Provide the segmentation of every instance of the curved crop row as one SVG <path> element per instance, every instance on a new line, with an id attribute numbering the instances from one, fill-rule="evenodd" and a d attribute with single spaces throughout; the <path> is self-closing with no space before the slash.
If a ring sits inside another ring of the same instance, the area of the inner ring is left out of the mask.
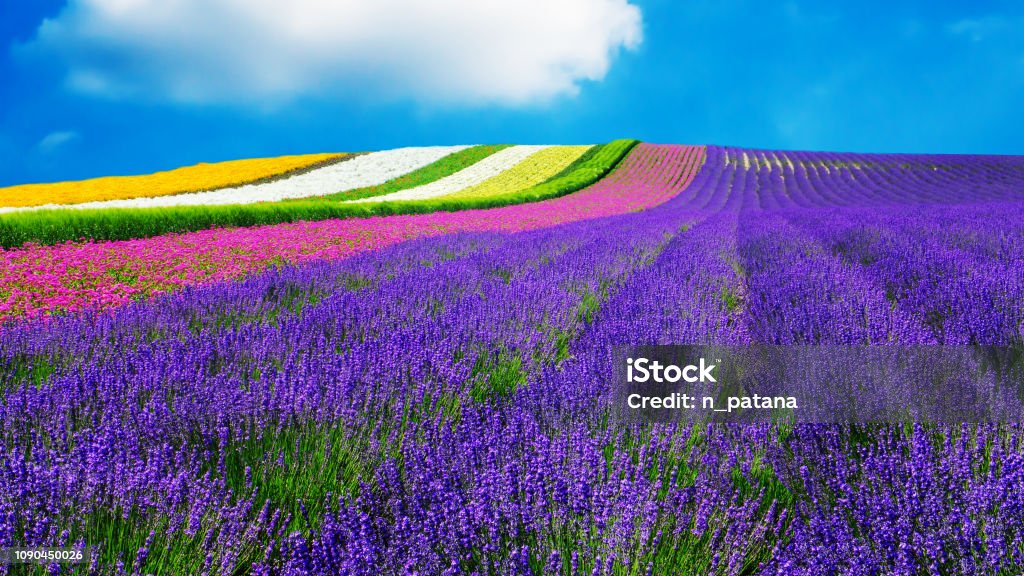
<path id="1" fill-rule="evenodd" d="M 94 307 L 113 307 L 137 298 L 182 287 L 245 276 L 273 264 L 340 258 L 414 238 L 469 231 L 522 231 L 585 219 L 637 211 L 660 203 L 678 194 L 694 176 L 703 157 L 703 147 L 640 145 L 610 176 L 585 190 L 545 202 L 515 205 L 498 209 L 395 216 L 383 218 L 328 220 L 248 228 L 218 229 L 116 242 L 37 246 L 0 253 L 0 319 L 38 316 L 58 311 L 71 312 Z"/>
<path id="2" fill-rule="evenodd" d="M 288 178 L 267 182 L 178 195 L 114 200 L 62 206 L 57 208 L 72 209 L 158 208 L 163 207 L 249 204 L 319 196 L 325 192 L 356 188 L 380 184 L 434 162 L 443 157 L 467 148 L 464 145 L 402 148 L 359 155 L 346 162 L 340 162 Z"/>
<path id="3" fill-rule="evenodd" d="M 421 186 L 455 174 L 506 148 L 511 145 L 478 145 L 467 148 L 444 157 L 428 165 L 388 181 L 382 184 L 347 190 L 339 191 L 319 196 L 319 199 L 330 201 L 349 200 L 381 196 Z"/>
<path id="4" fill-rule="evenodd" d="M 486 198 L 520 191 L 542 183 L 558 174 L 593 146 L 554 146 L 538 151 L 515 166 L 477 185 L 447 195 L 446 199 L 456 200 L 465 199 Z"/>
<path id="5" fill-rule="evenodd" d="M 89 202 L 166 196 L 238 186 L 292 175 L 296 173 L 331 165 L 351 156 L 335 153 L 327 153 L 238 160 L 208 164 L 204 163 L 141 176 L 120 176 L 97 178 L 79 181 L 43 184 L 30 184 L 0 188 L 0 207 L 15 208 L 40 207 L 54 207 Z"/>
<path id="6" fill-rule="evenodd" d="M 81 240 L 108 241 L 138 239 L 179 232 L 190 232 L 223 227 L 268 225 L 291 222 L 404 214 L 424 214 L 437 211 L 449 212 L 503 206 L 552 198 L 577 191 L 595 182 L 614 168 L 638 142 L 634 140 L 618 140 L 601 146 L 588 161 L 582 162 L 570 173 L 517 193 L 483 199 L 447 201 L 442 198 L 427 201 L 355 203 L 329 202 L 318 199 L 244 205 L 202 206 L 182 206 L 161 208 L 89 210 L 48 210 L 0 215 L 0 248 L 13 248 L 29 243 L 48 245 Z"/>
<path id="7" fill-rule="evenodd" d="M 941 205 L 1015 201 L 1024 200 L 1024 156 L 872 154 L 753 150 L 722 147 L 724 165 L 732 175 L 731 194 L 724 198 L 728 206 L 759 210 L 781 210 L 798 208 L 887 206 L 936 204 Z"/>
<path id="8" fill-rule="evenodd" d="M 467 168 L 442 179 L 417 187 L 378 197 L 352 200 L 352 203 L 381 201 L 385 202 L 429 199 L 448 195 L 467 188 L 474 187 L 495 177 L 525 161 L 530 156 L 549 147 L 547 146 L 513 146 L 496 153 Z"/>

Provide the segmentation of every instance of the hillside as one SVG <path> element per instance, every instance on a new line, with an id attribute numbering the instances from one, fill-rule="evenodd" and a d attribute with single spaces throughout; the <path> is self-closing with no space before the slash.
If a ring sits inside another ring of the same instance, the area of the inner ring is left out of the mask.
<path id="1" fill-rule="evenodd" d="M 1020 423 L 764 423 L 729 425 L 617 421 L 614 347 L 660 344 L 901 347 L 982 345 L 1018 349 L 1024 341 L 1024 157 L 848 154 L 615 142 L 594 146 L 462 146 L 358 154 L 285 177 L 228 188 L 106 199 L 14 210 L 0 217 L 0 374 L 0 496 L 0 531 L 4 538 L 87 543 L 98 551 L 97 565 L 130 573 L 383 574 L 651 574 L 1015 573 L 1024 562 L 1024 429 Z"/>

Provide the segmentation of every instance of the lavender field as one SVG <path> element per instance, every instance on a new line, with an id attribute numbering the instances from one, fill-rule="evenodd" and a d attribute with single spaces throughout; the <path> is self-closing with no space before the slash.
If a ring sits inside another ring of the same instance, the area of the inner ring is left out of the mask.
<path id="1" fill-rule="evenodd" d="M 471 225 L 445 227 L 445 215 L 429 234 L 389 240 L 378 248 L 273 265 L 240 278 L 184 287 L 110 308 L 9 320 L 0 329 L 0 546 L 85 546 L 97 552 L 89 566 L 32 567 L 35 573 L 368 575 L 713 574 L 1024 574 L 1024 426 L 1013 424 L 915 425 L 627 424 L 611 418 L 612 346 L 626 344 L 949 344 L 1024 345 L 1024 157 L 842 154 L 640 145 L 609 175 L 577 193 L 524 206 L 475 211 Z M 542 223 L 519 226 L 508 219 L 529 216 Z M 19 248 L 1 254 L 14 263 Z"/>

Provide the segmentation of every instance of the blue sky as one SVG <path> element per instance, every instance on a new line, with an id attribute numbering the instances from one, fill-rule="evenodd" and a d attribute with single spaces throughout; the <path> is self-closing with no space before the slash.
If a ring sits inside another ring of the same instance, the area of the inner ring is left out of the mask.
<path id="1" fill-rule="evenodd" d="M 725 144 L 750 147 L 850 151 L 1024 154 L 1024 6 L 1019 2 L 809 2 L 762 3 L 743 0 L 373 0 L 248 0 L 240 3 L 227 0 L 0 0 L 0 185 L 148 172 L 197 162 L 309 152 L 370 150 L 409 145 L 504 142 L 527 143 L 591 143 L 627 136 L 656 142 Z"/>

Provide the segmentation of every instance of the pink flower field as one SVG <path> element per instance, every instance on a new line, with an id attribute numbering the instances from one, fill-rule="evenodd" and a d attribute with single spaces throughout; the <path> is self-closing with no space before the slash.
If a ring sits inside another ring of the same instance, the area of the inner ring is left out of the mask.
<path id="1" fill-rule="evenodd" d="M 0 251 L 0 320 L 24 319 L 94 308 L 108 309 L 139 298 L 184 287 L 239 278 L 278 265 L 321 259 L 338 259 L 415 238 L 462 232 L 516 232 L 638 211 L 664 202 L 686 188 L 704 161 L 704 146 L 639 144 L 612 174 L 583 190 L 557 199 L 485 210 L 306 222 L 248 228 L 217 229 L 126 241 L 73 243 L 51 246 L 36 246 Z"/>

